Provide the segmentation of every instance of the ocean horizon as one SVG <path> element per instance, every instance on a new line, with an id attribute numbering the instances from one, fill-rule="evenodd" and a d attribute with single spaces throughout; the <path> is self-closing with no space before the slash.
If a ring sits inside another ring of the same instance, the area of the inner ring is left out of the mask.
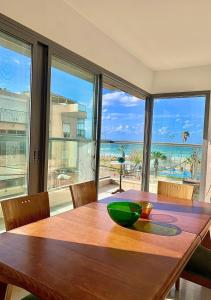
<path id="1" fill-rule="evenodd" d="M 195 151 L 197 153 L 199 158 L 202 157 L 202 151 L 203 145 L 201 144 L 191 144 L 157 143 L 152 143 L 151 148 L 151 152 L 160 152 L 167 156 L 167 160 L 169 158 L 181 159 L 179 158 L 186 158 L 190 157 Z M 123 142 L 119 141 L 114 143 L 112 142 L 101 142 L 100 153 L 103 156 L 114 156 L 116 157 L 121 156 L 122 152 L 121 150 L 121 146 L 123 146 L 126 157 L 130 155 L 133 152 L 142 152 L 143 150 L 143 142 Z"/>

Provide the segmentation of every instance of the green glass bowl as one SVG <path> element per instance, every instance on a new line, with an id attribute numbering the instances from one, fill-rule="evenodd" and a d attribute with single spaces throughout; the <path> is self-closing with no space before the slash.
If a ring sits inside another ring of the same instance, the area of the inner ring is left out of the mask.
<path id="1" fill-rule="evenodd" d="M 141 207 L 139 204 L 131 202 L 113 202 L 109 204 L 108 203 L 107 208 L 108 212 L 112 220 L 118 224 L 122 226 L 127 227 L 131 226 L 137 221 L 140 216 L 142 208 Z"/>

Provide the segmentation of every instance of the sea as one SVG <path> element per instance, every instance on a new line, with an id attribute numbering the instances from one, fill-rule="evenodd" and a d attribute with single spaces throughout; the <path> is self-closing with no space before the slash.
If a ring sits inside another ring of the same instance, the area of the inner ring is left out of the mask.
<path id="1" fill-rule="evenodd" d="M 173 158 L 175 159 L 186 158 L 190 157 L 195 151 L 197 153 L 199 158 L 202 156 L 202 150 L 203 146 L 199 144 L 196 145 L 192 144 L 183 144 L 161 143 L 152 143 L 151 148 L 151 152 L 160 152 L 165 155 L 166 155 L 167 159 Z M 100 152 L 102 156 L 111 156 L 118 157 L 122 155 L 122 149 L 123 147 L 126 157 L 130 155 L 133 152 L 138 152 L 143 151 L 143 143 L 123 143 L 120 142 L 116 143 L 101 143 L 101 148 Z"/>
<path id="2" fill-rule="evenodd" d="M 202 159 L 202 155 L 203 145 L 197 144 L 183 144 L 161 143 L 152 143 L 151 148 L 151 152 L 160 152 L 166 156 L 166 161 L 159 161 L 159 170 L 158 174 L 161 176 L 169 176 L 175 178 L 191 178 L 191 174 L 189 170 L 185 168 L 186 169 L 180 169 L 181 166 L 184 166 L 184 162 L 189 158 L 190 158 L 193 153 L 196 153 L 200 161 Z M 118 157 L 122 155 L 122 149 L 124 149 L 126 160 L 129 155 L 134 152 L 143 152 L 143 143 L 127 143 L 123 142 L 113 143 L 106 143 L 102 142 L 101 147 L 100 153 L 102 158 L 103 156 L 108 157 Z M 195 175 L 195 179 L 200 179 L 200 168 L 198 168 Z M 153 172 L 153 161 L 151 161 L 151 172 Z"/>

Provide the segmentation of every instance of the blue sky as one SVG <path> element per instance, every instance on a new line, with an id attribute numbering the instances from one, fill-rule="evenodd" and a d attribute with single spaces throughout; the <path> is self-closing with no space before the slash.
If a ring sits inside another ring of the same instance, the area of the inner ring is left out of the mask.
<path id="1" fill-rule="evenodd" d="M 196 97 L 192 98 L 155 99 L 152 138 L 152 142 L 171 142 L 182 143 L 182 132 L 187 131 L 191 134 L 186 143 L 194 143 L 198 144 L 202 143 L 203 137 L 203 123 L 205 107 L 205 101 L 204 97 Z M 144 101 L 119 90 L 113 90 L 103 89 L 102 135 L 102 139 L 115 140 L 120 140 L 143 141 L 144 127 L 144 114 L 145 106 Z M 90 138 L 92 134 L 93 89 L 93 83 L 52 67 L 51 86 L 52 92 L 72 99 L 86 106 L 88 116 L 85 124 L 87 133 L 85 137 Z M 13 51 L 0 46 L 0 87 L 19 93 L 30 90 L 31 65 L 31 61 L 30 57 Z"/>
<path id="2" fill-rule="evenodd" d="M 154 108 L 154 112 L 152 134 L 152 142 L 163 142 L 182 143 L 182 131 L 188 131 L 190 135 L 187 141 L 187 144 L 194 143 L 198 144 L 202 143 L 203 137 L 203 125 L 205 106 L 205 97 L 194 97 L 189 98 L 159 99 L 155 99 Z M 104 89 L 103 102 L 103 112 L 102 116 L 103 120 L 102 127 L 102 138 L 105 139 L 112 140 L 143 141 L 144 133 L 144 101 L 118 90 L 110 90 Z"/>
<path id="3" fill-rule="evenodd" d="M 85 123 L 86 135 L 87 138 L 91 138 L 92 134 L 92 121 L 93 99 L 93 89 L 94 87 L 92 82 L 83 79 L 72 75 L 70 73 L 64 72 L 56 68 L 52 68 L 51 81 L 51 90 L 52 92 L 65 97 L 70 98 L 75 101 L 86 106 L 87 118 Z M 16 93 L 21 93 L 25 91 L 30 91 L 31 71 L 31 60 L 30 56 L 20 53 L 14 51 L 0 46 L 0 87 Z M 23 48 L 23 51 L 29 51 L 24 48 Z"/>
<path id="4" fill-rule="evenodd" d="M 0 86 L 1 88 L 5 88 L 11 91 L 16 93 L 30 90 L 31 70 L 31 60 L 28 56 L 21 54 L 0 46 Z"/>
<path id="5" fill-rule="evenodd" d="M 154 109 L 152 140 L 155 142 L 171 142 L 182 143 L 182 131 L 188 131 L 190 135 L 186 143 L 200 144 L 203 140 L 204 117 L 205 109 L 205 97 L 201 97 L 196 97 L 185 98 L 163 99 L 159 99 L 155 100 Z"/>
<path id="6" fill-rule="evenodd" d="M 144 101 L 139 99 L 124 92 L 117 90 L 113 91 L 105 89 L 103 91 L 103 100 L 102 123 L 102 129 L 101 138 L 109 140 L 124 140 L 139 141 L 143 138 L 144 130 L 144 121 L 145 105 Z"/>
<path id="7" fill-rule="evenodd" d="M 77 102 L 86 106 L 87 117 L 85 121 L 86 138 L 92 139 L 92 128 L 93 124 L 92 120 L 93 114 L 93 108 L 94 86 L 93 82 L 85 80 L 81 78 L 74 76 L 69 73 L 65 72 L 53 67 L 51 73 L 51 91 L 56 94 L 69 98 Z M 94 76 L 93 79 L 94 82 Z"/>

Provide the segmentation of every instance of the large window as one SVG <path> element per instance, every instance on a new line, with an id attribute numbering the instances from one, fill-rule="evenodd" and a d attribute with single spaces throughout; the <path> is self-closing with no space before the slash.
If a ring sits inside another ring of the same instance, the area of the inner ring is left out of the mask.
<path id="1" fill-rule="evenodd" d="M 31 47 L 28 45 L 18 40 L 3 33 L 0 33 L 0 199 L 11 197 L 28 193 L 28 172 L 29 150 L 29 135 L 31 92 Z"/>
<path id="2" fill-rule="evenodd" d="M 51 197 L 51 205 L 55 207 L 65 205 L 68 201 L 70 204 L 70 193 L 67 187 L 71 184 L 84 181 L 93 180 L 95 177 L 95 149 L 93 121 L 94 111 L 94 83 L 95 79 L 93 75 L 53 56 L 52 62 L 51 75 L 51 97 L 50 116 L 49 139 L 48 185 Z"/>
<path id="3" fill-rule="evenodd" d="M 201 166 L 203 150 L 204 116 L 205 118 L 205 96 L 192 96 L 194 97 L 164 98 L 159 98 L 154 100 L 153 124 L 152 129 L 151 161 L 150 170 L 150 179 L 149 190 L 152 192 L 157 192 L 157 181 L 160 180 L 191 184 L 195 184 L 195 200 L 198 196 L 201 177 Z"/>
<path id="4" fill-rule="evenodd" d="M 150 99 L 146 101 L 147 93 L 71 52 L 52 42 L 48 44 L 47 40 L 20 25 L 16 27 L 11 21 L 3 18 L 0 22 L 0 81 L 0 200 L 29 193 L 33 194 L 48 189 L 51 206 L 57 213 L 67 209 L 70 204 L 69 184 L 95 179 L 99 145 L 98 136 L 101 124 L 99 187 L 100 197 L 106 196 L 118 188 L 120 176 L 122 174 L 122 188 L 126 190 L 131 188 L 140 189 L 141 185 L 146 188 L 149 182 L 149 189 L 152 193 L 157 191 L 157 180 L 163 180 L 191 184 L 195 184 L 195 198 L 197 198 L 202 176 L 203 138 L 206 96 L 200 96 L 161 98 L 154 99 L 154 109 L 152 118 Z M 144 137 L 150 143 L 148 132 L 144 132 L 145 109 L 147 109 L 146 122 L 146 128 L 150 129 L 152 124 L 151 154 L 144 146 Z M 99 119 L 101 112 L 96 111 L 101 107 L 100 101 L 95 106 L 95 95 L 98 100 L 102 92 L 102 124 Z M 143 177 L 144 181 L 142 185 L 142 175 L 147 174 L 150 169 L 150 176 Z M 0 230 L 3 223 L 2 215 L 0 211 Z M 46 143 L 49 147 L 46 154 Z M 50 94 L 50 103 L 47 101 Z M 49 140 L 47 132 L 49 128 Z M 102 90 L 98 89 L 103 85 Z"/>
<path id="5" fill-rule="evenodd" d="M 102 124 L 101 139 L 100 162 L 100 178 L 102 181 L 108 181 L 110 185 L 110 189 L 116 189 L 114 185 L 119 185 L 119 180 L 120 172 L 122 172 L 123 189 L 135 188 L 140 189 L 141 187 L 141 177 L 143 162 L 143 151 L 144 129 L 145 107 L 145 102 L 144 100 L 134 96 L 105 83 L 103 88 L 102 111 Z M 119 156 L 124 158 L 124 163 L 122 166 L 118 161 Z M 109 191 L 109 186 L 107 190 Z"/>

